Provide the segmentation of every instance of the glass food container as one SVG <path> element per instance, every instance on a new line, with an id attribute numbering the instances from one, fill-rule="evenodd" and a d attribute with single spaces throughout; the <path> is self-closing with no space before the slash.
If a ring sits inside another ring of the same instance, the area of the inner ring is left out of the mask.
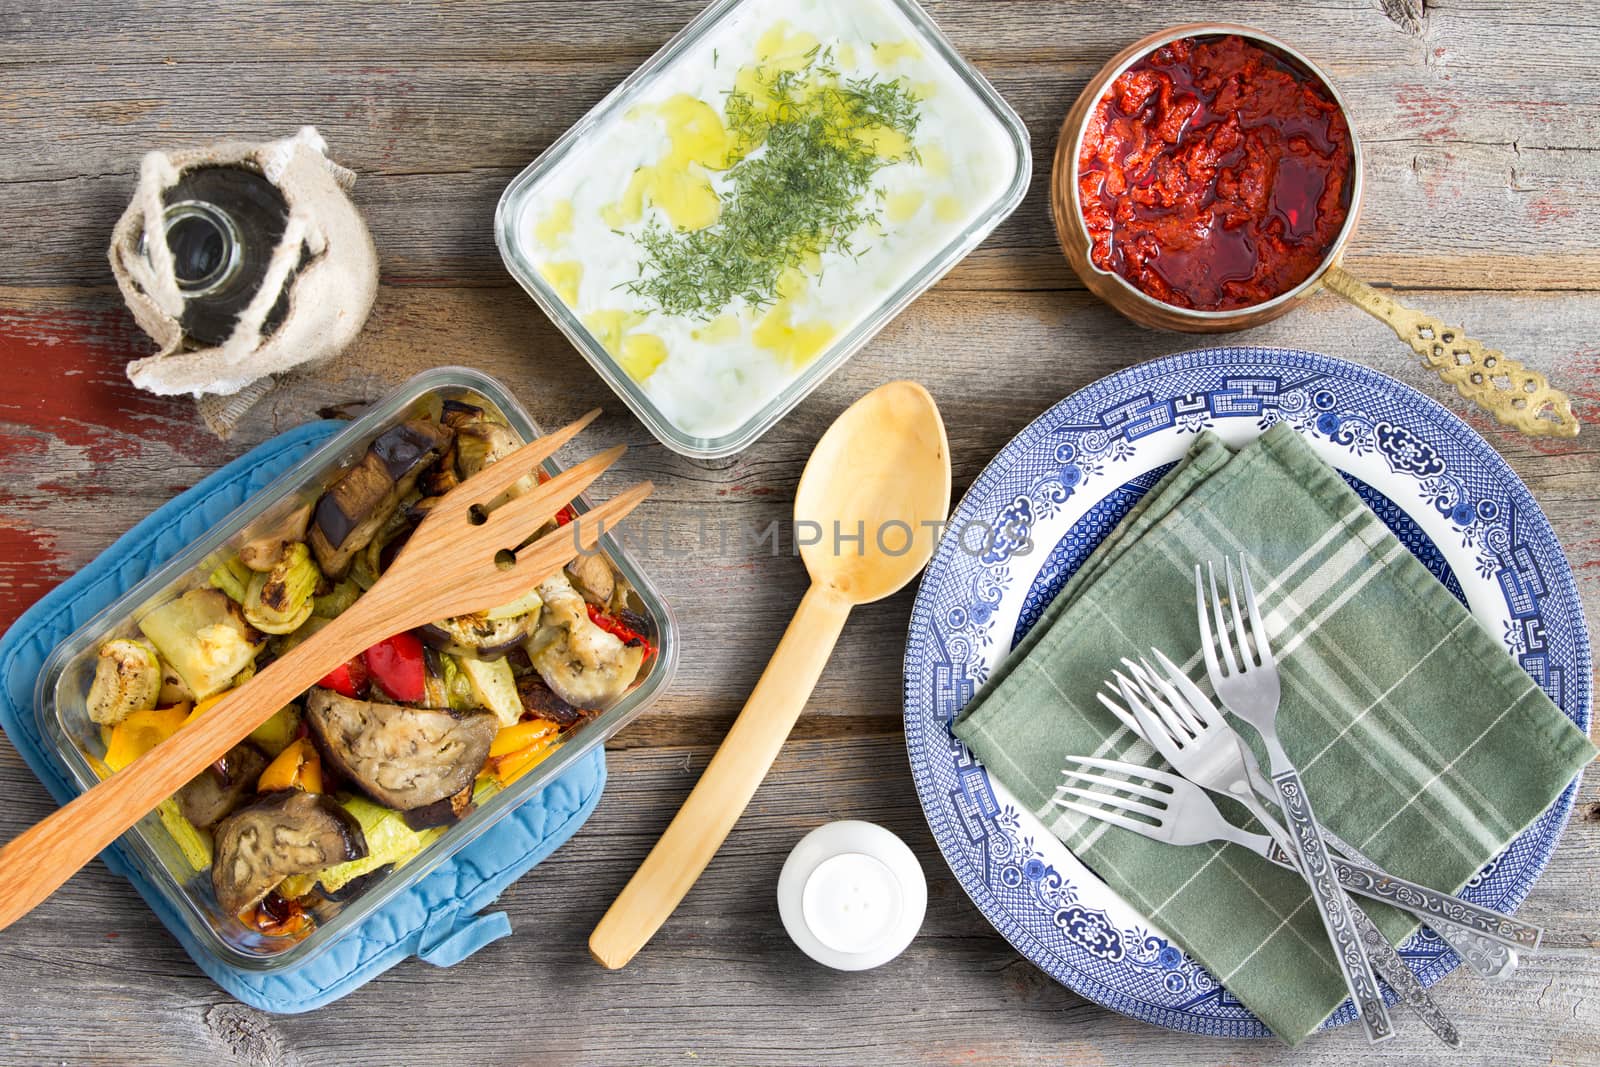
<path id="1" fill-rule="evenodd" d="M 211 571 L 241 545 L 296 508 L 313 501 L 387 429 L 415 415 L 438 413 L 443 400 L 461 400 L 499 415 L 524 442 L 541 434 L 527 412 L 496 380 L 470 369 L 444 366 L 416 376 L 251 498 L 202 538 L 138 584 L 58 646 L 47 661 L 35 689 L 35 712 L 42 735 L 53 744 L 57 758 L 82 790 L 100 781 L 91 762 L 105 753 L 100 728 L 89 719 L 86 703 L 99 646 L 109 638 L 135 635 L 135 620 L 186 590 L 205 585 Z M 248 970 L 277 970 L 302 963 L 327 949 L 398 892 L 414 884 L 555 779 L 575 761 L 637 717 L 667 687 L 677 667 L 678 635 L 673 617 L 656 588 L 609 533 L 602 538 L 602 550 L 638 593 L 638 606 L 657 654 L 649 658 L 633 688 L 617 704 L 580 726 L 543 762 L 502 788 L 479 797 L 479 807 L 400 868 L 381 871 L 348 899 L 324 902 L 311 910 L 317 926 L 301 939 L 264 935 L 220 910 L 213 895 L 209 872 L 196 872 L 154 812 L 118 841 L 128 859 L 168 898 L 194 938 L 225 963 Z M 561 469 L 553 459 L 544 465 L 552 475 Z M 581 513 L 589 507 L 581 496 L 573 505 Z"/>
<path id="2" fill-rule="evenodd" d="M 978 244 L 1022 201 L 1031 173 L 1030 141 L 1021 120 L 913 0 L 716 0 L 516 177 L 500 197 L 495 224 L 497 245 L 510 272 L 647 427 L 673 451 L 703 460 L 731 455 L 749 446 Z M 850 230 L 849 243 L 788 244 L 787 272 L 775 286 L 741 288 L 738 254 L 768 255 L 771 214 L 744 210 L 749 204 L 811 202 L 809 192 L 786 201 L 746 193 L 751 189 L 792 191 L 812 180 L 758 184 L 750 165 L 780 174 L 770 130 L 830 88 L 881 90 L 886 82 L 905 87 L 917 116 L 910 128 L 854 130 L 832 144 L 871 141 L 877 165 L 852 226 L 823 228 L 830 235 Z M 771 108 L 752 125 L 749 114 Z"/>

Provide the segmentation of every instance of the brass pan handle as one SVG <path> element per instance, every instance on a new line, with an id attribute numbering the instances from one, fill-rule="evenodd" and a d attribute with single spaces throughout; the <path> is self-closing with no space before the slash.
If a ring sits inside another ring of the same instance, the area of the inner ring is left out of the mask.
<path id="1" fill-rule="evenodd" d="M 1407 307 L 1334 264 L 1321 278 L 1326 287 L 1388 325 L 1442 380 L 1455 386 L 1460 395 L 1492 414 L 1502 424 L 1529 436 L 1575 437 L 1580 430 L 1568 395 L 1552 387 L 1544 375 L 1465 335 L 1464 330 Z"/>

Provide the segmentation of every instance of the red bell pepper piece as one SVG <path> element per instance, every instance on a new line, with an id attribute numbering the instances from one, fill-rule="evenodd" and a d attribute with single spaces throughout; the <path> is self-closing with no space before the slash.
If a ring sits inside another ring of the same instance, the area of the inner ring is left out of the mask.
<path id="1" fill-rule="evenodd" d="M 360 655 L 348 661 L 325 676 L 317 684 L 324 688 L 331 689 L 347 697 L 360 698 L 364 693 L 370 677 L 368 668 Z"/>
<path id="2" fill-rule="evenodd" d="M 648 639 L 628 625 L 621 619 L 605 612 L 592 602 L 585 605 L 589 616 L 596 626 L 617 637 L 628 645 L 642 645 L 645 651 L 645 660 L 655 653 L 655 649 Z"/>
<path id="3" fill-rule="evenodd" d="M 422 642 L 412 632 L 404 632 L 390 637 L 366 650 L 363 657 L 372 677 L 392 699 L 403 702 L 419 702 L 425 698 L 426 669 Z"/>

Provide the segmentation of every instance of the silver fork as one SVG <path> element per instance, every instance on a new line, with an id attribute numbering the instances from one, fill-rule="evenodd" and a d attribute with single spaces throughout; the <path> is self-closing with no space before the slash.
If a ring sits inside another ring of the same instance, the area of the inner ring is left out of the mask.
<path id="1" fill-rule="evenodd" d="M 1275 721 L 1281 693 L 1275 659 L 1267 642 L 1247 572 L 1244 576 L 1255 648 L 1253 656 L 1228 563 L 1228 583 L 1239 656 L 1235 658 L 1216 585 L 1214 568 L 1210 569 L 1211 605 L 1216 622 L 1215 637 L 1207 617 L 1207 603 L 1199 566 L 1196 570 L 1197 612 L 1204 655 L 1212 684 L 1226 708 L 1255 727 L 1267 748 L 1271 779 L 1290 828 L 1290 841 L 1334 949 L 1334 953 L 1370 1042 L 1377 1043 L 1391 1039 L 1395 1034 L 1372 972 L 1366 941 L 1357 926 L 1352 903 L 1334 877 L 1320 829 L 1298 772 L 1279 742 Z M 1217 656 L 1219 646 L 1227 665 L 1226 671 Z"/>
<path id="2" fill-rule="evenodd" d="M 1114 672 L 1126 709 L 1102 693 L 1099 700 L 1153 746 L 1186 780 L 1185 796 L 1191 804 L 1196 796 L 1219 821 L 1222 817 L 1201 787 L 1232 796 L 1244 803 L 1271 836 L 1260 840 L 1270 860 L 1274 850 L 1287 861 L 1284 865 L 1305 875 L 1292 853 L 1291 837 L 1277 818 L 1249 789 L 1240 741 L 1209 700 L 1191 704 L 1158 677 L 1148 663 L 1123 660 L 1136 681 Z M 1454 1026 L 1364 911 L 1349 901 L 1352 920 L 1377 972 L 1446 1045 L 1459 1048 L 1460 1038 Z M 1153 650 L 1171 672 L 1177 669 L 1159 650 Z M 1065 792 L 1085 796 L 1080 790 L 1064 785 Z M 1176 809 L 1181 820 L 1185 813 L 1181 804 Z"/>
<path id="3" fill-rule="evenodd" d="M 1502 913 L 1388 874 L 1324 826 L 1321 830 L 1327 843 L 1351 862 L 1335 859 L 1333 865 L 1342 887 L 1411 912 L 1426 920 L 1478 973 L 1493 980 L 1508 977 L 1517 967 L 1516 949 L 1536 950 L 1542 939 L 1542 929 Z M 1249 784 L 1249 793 L 1271 798 L 1274 790 L 1262 773 L 1253 751 L 1244 745 L 1209 698 L 1189 678 L 1186 673 L 1157 648 L 1152 650 L 1167 675 L 1163 693 L 1192 720 L 1204 727 L 1189 746 L 1199 750 L 1208 731 L 1233 742 L 1232 748 L 1213 739 L 1208 742 L 1219 750 L 1208 757 L 1215 761 L 1235 755 L 1242 763 L 1229 762 L 1221 779 L 1230 783 L 1228 794 L 1248 804 L 1248 797 L 1236 792 L 1232 785 L 1241 773 Z M 1138 722 L 1102 695 L 1101 700 L 1134 733 L 1145 736 Z M 1156 683 L 1162 679 L 1142 660 L 1142 672 Z"/>
<path id="4" fill-rule="evenodd" d="M 1322 827 L 1323 840 L 1350 863 L 1334 859 L 1333 867 L 1347 893 L 1359 893 L 1421 917 L 1474 971 L 1492 981 L 1503 981 L 1517 972 L 1517 949 L 1537 950 L 1545 932 L 1534 925 L 1426 886 L 1392 876 L 1327 827 Z M 1169 681 L 1190 706 L 1216 715 L 1216 708 L 1189 676 L 1159 649 L 1151 649 L 1162 663 Z M 1255 754 L 1233 734 L 1251 792 L 1270 798 L 1275 792 L 1262 771 Z M 1123 719 L 1123 724 L 1133 730 L 1135 724 Z"/>

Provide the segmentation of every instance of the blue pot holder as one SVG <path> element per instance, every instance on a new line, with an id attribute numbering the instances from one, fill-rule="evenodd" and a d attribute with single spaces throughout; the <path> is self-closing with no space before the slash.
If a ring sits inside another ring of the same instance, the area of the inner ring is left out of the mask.
<path id="1" fill-rule="evenodd" d="M 232 967 L 196 943 L 166 899 L 127 862 L 118 843 L 101 854 L 107 867 L 134 887 L 195 962 L 215 983 L 240 1001 L 271 1013 L 297 1013 L 317 1008 L 348 993 L 410 956 L 447 968 L 512 930 L 504 912 L 480 914 L 508 885 L 559 847 L 585 822 L 598 803 L 607 776 L 603 749 L 598 748 L 411 888 L 392 899 L 323 952 L 301 964 L 269 973 Z M 338 422 L 323 421 L 301 426 L 264 444 L 205 479 L 143 520 L 89 565 L 33 605 L 0 639 L 0 727 L 59 804 L 78 792 L 40 734 L 33 703 L 35 682 L 54 647 L 150 572 L 213 527 L 250 496 L 341 428 Z"/>

